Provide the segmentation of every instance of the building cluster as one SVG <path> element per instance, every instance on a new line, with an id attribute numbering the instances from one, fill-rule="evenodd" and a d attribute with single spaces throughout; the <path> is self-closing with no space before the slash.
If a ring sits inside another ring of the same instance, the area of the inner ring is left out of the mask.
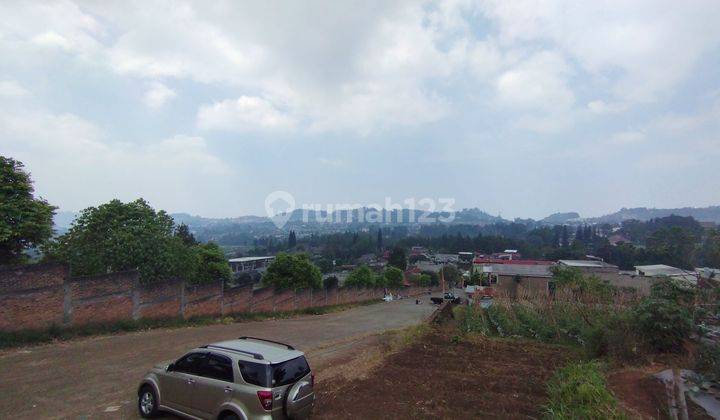
<path id="1" fill-rule="evenodd" d="M 556 261 L 523 259 L 510 250 L 504 253 L 489 255 L 479 255 L 473 258 L 471 267 L 466 276 L 466 280 L 475 275 L 482 279 L 482 283 L 493 288 L 495 292 L 510 296 L 517 296 L 523 294 L 548 295 L 554 292 L 553 267 L 571 267 L 577 269 L 584 275 L 593 276 L 613 286 L 623 289 L 631 289 L 643 295 L 649 294 L 652 284 L 661 278 L 671 278 L 683 281 L 690 285 L 696 285 L 720 279 L 720 269 L 698 268 L 694 270 L 686 270 L 662 264 L 635 266 L 633 271 L 621 270 L 615 265 L 609 264 L 597 258 L 590 256 L 582 260 L 560 260 Z"/>

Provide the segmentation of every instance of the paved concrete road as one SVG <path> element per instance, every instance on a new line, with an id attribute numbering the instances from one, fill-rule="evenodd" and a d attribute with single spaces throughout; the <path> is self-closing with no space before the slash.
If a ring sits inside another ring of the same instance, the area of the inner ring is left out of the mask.
<path id="1" fill-rule="evenodd" d="M 344 347 L 350 338 L 408 326 L 419 322 L 435 310 L 426 297 L 423 304 L 416 306 L 414 298 L 360 307 L 337 313 L 288 319 L 141 332 L 99 337 L 10 351 L 0 354 L 0 418 L 117 418 L 134 416 L 135 389 L 140 378 L 154 363 L 176 358 L 196 346 L 244 335 L 263 337 L 287 342 L 306 352 L 318 348 L 332 348 L 332 343 L 345 341 Z"/>

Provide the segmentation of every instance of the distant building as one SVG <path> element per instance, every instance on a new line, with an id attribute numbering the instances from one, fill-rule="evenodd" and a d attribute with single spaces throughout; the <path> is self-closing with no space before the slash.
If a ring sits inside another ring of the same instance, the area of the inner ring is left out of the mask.
<path id="1" fill-rule="evenodd" d="M 559 260 L 558 265 L 562 267 L 573 267 L 578 269 L 585 275 L 594 275 L 611 283 L 616 279 L 619 274 L 619 270 L 618 266 L 607 263 L 601 260 L 592 259 L 594 260 Z"/>
<path id="2" fill-rule="evenodd" d="M 487 275 L 489 284 L 495 288 L 498 293 L 513 297 L 524 295 L 548 295 L 552 292 L 554 285 L 552 281 L 552 274 L 551 267 L 555 264 L 551 261 L 534 260 L 522 261 L 517 261 L 513 260 L 500 263 L 487 264 L 482 266 L 482 272 Z"/>
<path id="3" fill-rule="evenodd" d="M 687 281 L 694 284 L 697 283 L 698 274 L 694 271 L 690 271 L 662 264 L 653 265 L 635 266 L 637 276 L 652 277 L 669 277 L 675 279 Z"/>
<path id="4" fill-rule="evenodd" d="M 235 258 L 228 260 L 231 269 L 236 276 L 245 273 L 257 272 L 261 273 L 265 271 L 266 269 L 275 258 L 274 256 L 262 256 L 260 257 L 245 257 Z"/>

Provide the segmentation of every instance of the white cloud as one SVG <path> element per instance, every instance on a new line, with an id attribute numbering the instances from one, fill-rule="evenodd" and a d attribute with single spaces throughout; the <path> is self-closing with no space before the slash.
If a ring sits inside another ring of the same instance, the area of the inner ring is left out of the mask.
<path id="1" fill-rule="evenodd" d="M 531 42 L 540 44 L 552 42 L 574 58 L 585 70 L 598 77 L 611 79 L 611 89 L 618 99 L 633 101 L 650 101 L 665 95 L 690 75 L 693 67 L 704 53 L 720 44 L 720 26 L 716 24 L 720 16 L 720 3 L 713 1 L 682 2 L 649 0 L 629 2 L 620 0 L 607 2 L 580 3 L 571 1 L 532 0 L 512 1 L 490 0 L 481 3 L 486 15 L 499 23 L 501 38 L 506 45 Z"/>
<path id="2" fill-rule="evenodd" d="M 147 106 L 152 109 L 157 109 L 162 107 L 166 103 L 170 100 L 177 96 L 175 91 L 169 88 L 163 84 L 158 82 L 155 82 L 150 85 L 144 96 L 144 101 Z"/>
<path id="3" fill-rule="evenodd" d="M 0 97 L 6 97 L 10 98 L 15 97 L 21 97 L 28 96 L 29 92 L 19 84 L 17 82 L 10 80 L 6 80 L 4 81 L 0 81 Z"/>
<path id="4" fill-rule="evenodd" d="M 614 134 L 611 138 L 610 141 L 617 144 L 630 144 L 642 142 L 646 139 L 646 134 L 641 131 L 635 131 L 631 130 L 629 131 L 625 131 Z"/>
<path id="5" fill-rule="evenodd" d="M 202 138 L 179 135 L 157 141 L 139 144 L 127 142 L 112 142 L 99 127 L 73 114 L 55 114 L 37 109 L 0 112 L 0 154 L 12 156 L 25 163 L 36 184 L 36 191 L 53 203 L 62 205 L 64 209 L 75 210 L 117 198 L 128 200 L 143 196 L 161 209 L 180 210 L 200 201 L 220 203 L 226 192 L 231 190 L 237 172 L 209 151 L 206 141 Z"/>
<path id="6" fill-rule="evenodd" d="M 599 115 L 603 115 L 619 113 L 628 109 L 627 104 L 621 103 L 608 103 L 602 100 L 595 100 L 588 103 L 587 106 L 588 109 L 591 113 Z"/>
<path id="7" fill-rule="evenodd" d="M 563 57 L 556 52 L 544 51 L 533 55 L 516 66 L 502 73 L 496 83 L 500 101 L 507 105 L 522 108 L 545 109 L 563 109 L 571 107 L 575 100 L 573 92 L 566 84 L 566 76 L 569 72 L 569 68 Z"/>
<path id="8" fill-rule="evenodd" d="M 242 96 L 235 100 L 226 100 L 208 105 L 202 105 L 198 111 L 197 124 L 203 130 L 219 130 L 239 132 L 251 131 L 261 129 L 288 129 L 293 127 L 296 123 L 294 119 L 278 109 L 271 103 L 263 98 L 246 96 Z"/>

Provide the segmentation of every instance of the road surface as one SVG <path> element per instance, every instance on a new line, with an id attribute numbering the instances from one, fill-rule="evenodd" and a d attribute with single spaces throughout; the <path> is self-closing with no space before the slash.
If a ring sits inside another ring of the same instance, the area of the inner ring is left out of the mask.
<path id="1" fill-rule="evenodd" d="M 261 337 L 287 342 L 308 353 L 311 365 L 320 360 L 326 363 L 335 353 L 351 350 L 355 339 L 387 330 L 401 328 L 415 324 L 431 314 L 435 307 L 425 297 L 422 304 L 416 306 L 414 298 L 359 307 L 337 313 L 288 319 L 148 331 L 91 338 L 0 352 L 0 418 L 135 418 L 136 386 L 146 371 L 157 362 L 177 358 L 193 347 L 244 335 Z"/>

